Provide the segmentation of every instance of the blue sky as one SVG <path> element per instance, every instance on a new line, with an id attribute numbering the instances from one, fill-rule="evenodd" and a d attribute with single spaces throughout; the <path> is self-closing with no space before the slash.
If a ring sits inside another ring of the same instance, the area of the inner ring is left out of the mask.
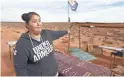
<path id="1" fill-rule="evenodd" d="M 24 12 L 25 13 L 32 11 L 36 12 L 43 18 L 41 18 L 43 22 L 67 22 L 68 13 L 67 8 L 67 0 L 2 0 L 4 1 L 0 1 L 1 5 L 0 7 L 1 9 L 0 15 L 1 19 L 1 21 L 7 21 L 22 22 L 21 16 Z M 76 12 L 74 12 L 70 10 L 70 15 L 72 23 L 73 22 L 124 22 L 124 0 L 75 0 L 77 1 L 79 5 Z"/>

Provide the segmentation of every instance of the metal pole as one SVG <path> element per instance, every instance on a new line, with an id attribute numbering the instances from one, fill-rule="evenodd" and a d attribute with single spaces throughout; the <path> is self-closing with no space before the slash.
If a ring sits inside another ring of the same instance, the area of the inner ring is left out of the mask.
<path id="1" fill-rule="evenodd" d="M 70 22 L 69 11 L 69 3 L 67 1 L 68 5 L 68 26 L 70 26 Z M 70 44 L 70 33 L 68 33 L 68 40 L 69 38 L 68 46 L 68 50 L 69 52 Z"/>

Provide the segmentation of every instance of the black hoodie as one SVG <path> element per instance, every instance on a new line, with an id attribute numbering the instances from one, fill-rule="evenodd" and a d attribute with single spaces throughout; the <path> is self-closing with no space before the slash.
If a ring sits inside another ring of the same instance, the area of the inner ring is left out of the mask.
<path id="1" fill-rule="evenodd" d="M 60 37 L 65 36 L 63 35 L 67 34 L 67 31 L 58 31 L 46 30 L 42 30 L 41 32 L 41 36 L 43 40 L 43 42 L 40 42 L 33 39 L 32 38 L 30 39 L 28 34 L 27 32 L 22 34 L 19 40 L 17 41 L 14 53 L 14 65 L 15 71 L 17 76 L 55 76 L 57 72 L 57 64 L 53 54 L 54 53 L 53 46 L 53 40 L 55 40 L 59 38 Z"/>

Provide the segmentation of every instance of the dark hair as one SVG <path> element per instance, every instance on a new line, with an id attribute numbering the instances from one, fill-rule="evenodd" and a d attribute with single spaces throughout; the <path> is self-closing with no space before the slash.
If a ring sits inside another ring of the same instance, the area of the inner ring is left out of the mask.
<path id="1" fill-rule="evenodd" d="M 38 14 L 34 12 L 28 12 L 30 13 L 26 13 L 22 14 L 22 20 L 26 22 L 28 25 L 29 20 L 31 19 L 32 15 L 38 15 L 40 18 L 39 14 Z"/>

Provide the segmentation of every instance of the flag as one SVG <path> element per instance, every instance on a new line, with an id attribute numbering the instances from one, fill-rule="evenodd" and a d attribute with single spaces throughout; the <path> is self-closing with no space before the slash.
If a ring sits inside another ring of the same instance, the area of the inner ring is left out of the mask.
<path id="1" fill-rule="evenodd" d="M 72 11 L 76 11 L 78 6 L 78 3 L 74 0 L 68 0 L 68 3 L 71 8 Z"/>

